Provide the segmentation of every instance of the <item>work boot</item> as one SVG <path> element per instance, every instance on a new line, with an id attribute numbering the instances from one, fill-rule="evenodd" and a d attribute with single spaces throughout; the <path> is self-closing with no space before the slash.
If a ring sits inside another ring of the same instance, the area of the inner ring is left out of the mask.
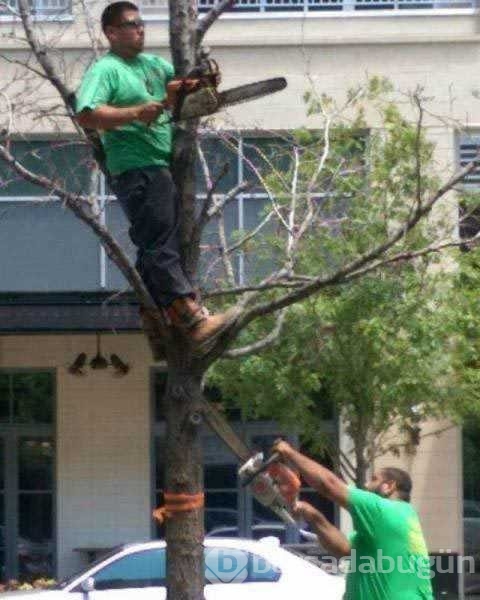
<path id="1" fill-rule="evenodd" d="M 231 321 L 235 313 L 232 309 L 228 311 L 214 315 L 210 315 L 202 306 L 189 297 L 184 297 L 175 299 L 167 309 L 167 313 L 173 325 L 184 331 L 189 339 L 197 344 L 201 344 L 221 333 Z"/>

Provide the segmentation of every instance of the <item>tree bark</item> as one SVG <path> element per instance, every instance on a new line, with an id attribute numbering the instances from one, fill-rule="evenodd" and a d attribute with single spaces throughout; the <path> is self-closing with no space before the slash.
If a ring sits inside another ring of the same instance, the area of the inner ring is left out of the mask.
<path id="1" fill-rule="evenodd" d="M 186 359 L 187 355 L 181 343 L 170 349 L 168 358 L 169 368 L 165 405 L 167 432 L 165 461 L 166 469 L 165 490 L 171 493 L 198 494 L 203 492 L 203 462 L 200 430 L 201 374 L 192 370 L 191 366 Z M 204 579 L 203 540 L 204 535 L 203 518 L 203 509 L 196 509 L 185 512 L 179 512 L 166 521 L 167 557 L 167 592 L 169 600 L 203 600 Z"/>
<path id="2" fill-rule="evenodd" d="M 191 348 L 178 336 L 168 347 L 167 360 L 169 370 L 166 396 L 165 400 L 167 437 L 166 442 L 166 489 L 171 493 L 199 494 L 203 492 L 203 462 L 200 431 L 202 369 L 192 364 Z M 167 592 L 169 600 L 203 600 L 204 578 L 203 541 L 204 533 L 202 509 L 178 514 L 167 521 L 166 531 L 167 549 Z M 195 225 L 195 168 L 197 121 L 176 128 L 172 174 L 177 188 L 180 214 L 182 257 L 185 271 L 193 283 L 198 263 L 190 251 L 192 233 Z M 197 49 L 197 3 L 190 0 L 169 0 L 170 34 L 170 47 L 177 76 L 185 76 L 196 63 Z"/>

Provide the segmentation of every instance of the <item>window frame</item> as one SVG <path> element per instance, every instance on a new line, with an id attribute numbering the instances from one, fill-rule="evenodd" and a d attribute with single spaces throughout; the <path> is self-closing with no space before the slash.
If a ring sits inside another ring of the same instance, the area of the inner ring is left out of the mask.
<path id="1" fill-rule="evenodd" d="M 39 9 L 35 8 L 31 15 L 33 22 L 72 22 L 74 19 L 72 8 L 73 9 L 72 0 L 68 0 L 64 3 L 67 5 L 64 9 L 41 8 Z M 21 22 L 20 17 L 8 12 L 8 9 L 6 9 L 0 13 L 0 24 L 2 23 Z M 35 3 L 41 3 L 41 0 L 34 0 Z"/>
<path id="2" fill-rule="evenodd" d="M 6 368 L 1 367 L 0 372 L 12 375 L 19 373 L 50 373 L 53 378 L 52 403 L 53 423 L 0 423 L 0 437 L 4 443 L 4 487 L 2 491 L 4 498 L 4 512 L 10 517 L 5 519 L 4 528 L 5 578 L 18 578 L 19 564 L 17 549 L 18 541 L 20 537 L 19 528 L 19 501 L 20 495 L 26 492 L 20 488 L 19 465 L 19 442 L 23 437 L 42 438 L 50 438 L 55 448 L 55 453 L 52 468 L 52 485 L 51 490 L 45 490 L 44 494 L 51 494 L 52 502 L 52 574 L 56 574 L 57 566 L 56 548 L 57 544 L 57 528 L 56 523 L 57 501 L 58 464 L 56 423 L 57 407 L 57 387 L 58 379 L 56 369 L 48 367 L 24 368 Z M 42 493 L 39 491 L 31 490 L 27 493 Z"/>
<path id="3" fill-rule="evenodd" d="M 456 136 L 456 163 L 461 169 L 470 162 L 472 150 L 468 150 L 467 147 L 476 145 L 479 155 L 480 153 L 480 130 L 477 129 L 467 130 Z M 463 212 L 466 209 L 460 200 L 458 203 L 458 231 L 461 239 L 466 239 L 480 232 L 480 206 L 473 211 L 469 217 L 468 216 L 462 224 Z M 461 184 L 462 189 L 466 192 L 477 192 L 480 196 L 480 158 L 479 160 L 479 167 L 470 175 L 465 178 Z"/>

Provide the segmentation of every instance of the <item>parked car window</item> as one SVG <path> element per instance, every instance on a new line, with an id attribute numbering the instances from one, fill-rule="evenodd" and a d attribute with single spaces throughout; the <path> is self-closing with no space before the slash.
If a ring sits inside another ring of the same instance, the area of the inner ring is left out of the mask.
<path id="1" fill-rule="evenodd" d="M 281 574 L 280 570 L 264 558 L 256 554 L 238 548 L 218 547 L 205 549 L 205 577 L 206 583 L 212 584 L 221 583 L 229 583 L 274 582 L 279 580 Z"/>
<path id="2" fill-rule="evenodd" d="M 258 555 L 249 553 L 249 573 L 248 582 L 274 582 L 278 581 L 281 575 L 281 572 L 279 568 L 274 566 L 264 558 Z"/>
<path id="3" fill-rule="evenodd" d="M 133 553 L 123 557 L 100 570 L 94 576 L 96 590 L 135 588 L 166 585 L 166 553 L 165 548 L 159 548 Z"/>
<path id="4" fill-rule="evenodd" d="M 95 584 L 95 590 L 101 590 L 166 586 L 166 552 L 165 548 L 147 550 L 130 554 L 119 559 L 94 574 Z M 280 570 L 264 558 L 256 554 L 241 549 L 219 548 L 205 548 L 205 584 L 226 583 L 277 582 L 281 575 Z"/>

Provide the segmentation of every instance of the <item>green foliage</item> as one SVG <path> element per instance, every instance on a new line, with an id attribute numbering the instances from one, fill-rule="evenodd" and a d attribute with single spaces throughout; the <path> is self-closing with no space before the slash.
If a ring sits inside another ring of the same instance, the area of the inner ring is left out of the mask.
<path id="1" fill-rule="evenodd" d="M 416 425 L 427 418 L 452 413 L 453 375 L 449 336 L 450 331 L 441 313 L 447 294 L 438 291 L 435 278 L 427 276 L 424 267 L 409 267 L 400 274 L 395 271 L 365 278 L 293 309 L 281 343 L 260 355 L 233 362 L 225 360 L 216 366 L 211 378 L 226 396 L 241 406 L 246 415 L 265 418 L 273 416 L 287 428 L 297 430 L 308 443 L 316 442 L 319 449 L 326 440 L 321 434 L 322 420 L 334 411 L 343 415 L 348 432 L 364 451 L 372 456 L 385 450 L 386 446 L 373 439 L 387 432 L 392 425 Z M 254 331 L 249 333 L 252 339 L 260 332 Z"/>
<path id="2" fill-rule="evenodd" d="M 459 267 L 452 290 L 447 314 L 453 342 L 454 356 L 454 365 L 456 377 L 456 384 L 459 390 L 457 408 L 458 413 L 468 419 L 478 419 L 480 415 L 480 296 L 480 253 L 478 249 L 459 257 Z"/>

